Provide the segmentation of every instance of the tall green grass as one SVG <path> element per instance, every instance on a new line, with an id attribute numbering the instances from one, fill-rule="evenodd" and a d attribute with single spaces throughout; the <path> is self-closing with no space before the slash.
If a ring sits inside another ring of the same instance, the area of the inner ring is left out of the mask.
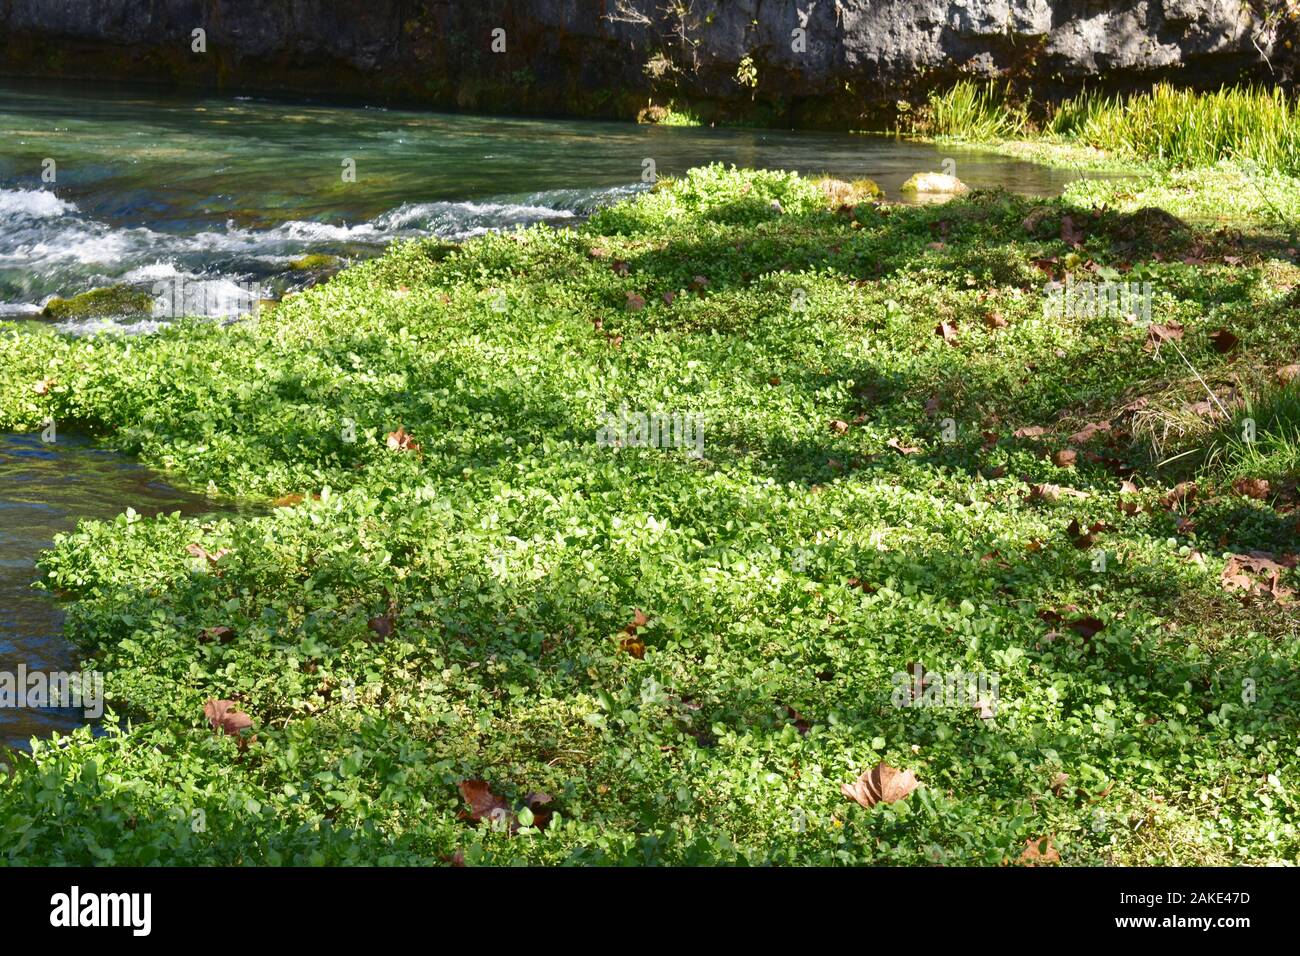
<path id="1" fill-rule="evenodd" d="M 1287 385 L 1266 388 L 1260 394 L 1250 398 L 1218 432 L 1210 442 L 1204 463 L 1203 470 L 1217 472 L 1229 478 L 1264 478 L 1284 482 L 1300 478 L 1300 383 L 1293 382 Z M 1253 422 L 1253 429 L 1246 429 L 1247 422 Z"/>
<path id="2" fill-rule="evenodd" d="M 1288 170 L 1300 169 L 1300 102 L 1279 89 L 1252 87 L 1224 88 L 1212 93 L 1200 93 L 1160 83 L 1147 93 L 1126 98 L 1108 97 L 1090 93 L 1060 103 L 1045 125 L 1043 132 L 1131 158 L 1149 160 L 1175 166 L 1210 165 L 1224 159 L 1241 159 Z"/>
<path id="3" fill-rule="evenodd" d="M 946 92 L 930 94 L 926 131 L 934 135 L 976 140 L 996 140 L 1022 135 L 1028 130 L 1028 117 L 1024 107 L 1013 104 L 1007 88 L 998 89 L 992 81 L 982 86 L 970 81 L 961 81 Z"/>
<path id="4" fill-rule="evenodd" d="M 1300 100 L 1279 89 L 1236 87 L 1205 93 L 1159 84 L 1146 93 L 1125 97 L 1086 93 L 1064 101 L 1050 109 L 1037 135 L 1102 149 L 1123 158 L 1154 162 L 1177 167 L 1211 165 L 1225 159 L 1245 160 L 1288 171 L 1300 171 Z M 1008 88 L 962 80 L 946 92 L 931 94 L 925 122 L 917 131 L 933 135 L 987 141 L 1028 136 L 1036 132 L 1025 103 L 1015 101 Z"/>

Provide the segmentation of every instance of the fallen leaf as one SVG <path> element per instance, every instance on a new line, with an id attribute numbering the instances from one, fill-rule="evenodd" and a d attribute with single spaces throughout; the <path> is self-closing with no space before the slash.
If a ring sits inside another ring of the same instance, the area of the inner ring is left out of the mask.
<path id="1" fill-rule="evenodd" d="M 1090 639 L 1105 628 L 1105 623 L 1096 617 L 1086 616 L 1067 622 L 1066 626 L 1085 639 Z"/>
<path id="2" fill-rule="evenodd" d="M 385 639 L 391 635 L 393 631 L 395 622 L 395 614 L 391 613 L 372 617 L 368 621 L 368 629 L 381 639 Z"/>
<path id="3" fill-rule="evenodd" d="M 692 278 L 689 287 L 691 290 L 702 294 L 705 289 L 707 289 L 710 283 L 708 278 L 702 275 L 697 275 Z"/>
<path id="4" fill-rule="evenodd" d="M 1222 354 L 1229 352 L 1236 348 L 1240 344 L 1240 339 L 1229 330 L 1220 328 L 1214 331 L 1209 334 L 1209 338 L 1215 350 Z"/>
<path id="5" fill-rule="evenodd" d="M 1066 530 L 1067 534 L 1071 537 L 1075 549 L 1084 550 L 1089 549 L 1095 544 L 1098 534 L 1111 529 L 1105 522 L 1097 522 L 1086 528 L 1081 527 L 1077 520 L 1073 518 Z"/>
<path id="6" fill-rule="evenodd" d="M 1090 423 L 1080 430 L 1069 436 L 1067 440 L 1072 444 L 1084 444 L 1093 438 L 1096 434 L 1111 431 L 1112 423 L 1108 421 L 1103 422 Z"/>
<path id="7" fill-rule="evenodd" d="M 386 435 L 386 445 L 391 450 L 407 452 L 420 452 L 421 447 L 419 443 L 415 442 L 412 435 L 406 432 L 402 425 L 397 430 Z"/>
<path id="8" fill-rule="evenodd" d="M 204 559 L 210 565 L 216 565 L 219 560 L 228 554 L 232 553 L 230 549 L 222 548 L 214 553 L 209 553 L 201 546 L 196 543 L 192 543 L 186 546 L 186 552 L 193 557 Z"/>
<path id="9" fill-rule="evenodd" d="M 1059 467 L 1074 467 L 1077 459 L 1077 452 L 1072 449 L 1063 449 L 1056 452 L 1052 455 L 1052 460 L 1055 465 Z"/>
<path id="10" fill-rule="evenodd" d="M 1082 244 L 1084 237 L 1084 233 L 1082 228 L 1078 227 L 1071 216 L 1067 215 L 1062 217 L 1060 235 L 1062 241 L 1073 247 L 1077 247 Z"/>
<path id="11" fill-rule="evenodd" d="M 1016 438 L 1026 438 L 1039 437 L 1046 434 L 1047 428 L 1040 426 L 1027 426 L 1016 430 L 1012 436 Z"/>
<path id="12" fill-rule="evenodd" d="M 1081 499 L 1089 497 L 1088 493 L 1075 489 L 1049 483 L 1031 484 L 1028 498 L 1049 501 L 1057 501 L 1064 497 L 1071 497 Z"/>
<path id="13" fill-rule="evenodd" d="M 43 395 L 47 394 L 55 383 L 53 379 L 42 379 L 34 383 L 32 387 L 35 393 L 39 395 Z"/>
<path id="14" fill-rule="evenodd" d="M 1157 347 L 1164 342 L 1182 340 L 1185 328 L 1175 320 L 1165 324 L 1154 324 L 1149 326 L 1147 339 L 1143 349 L 1150 350 Z"/>
<path id="15" fill-rule="evenodd" d="M 1265 500 L 1270 494 L 1270 484 L 1268 480 L 1259 478 L 1241 478 L 1234 482 L 1232 486 L 1237 493 L 1256 500 Z"/>
<path id="16" fill-rule="evenodd" d="M 493 792 L 489 784 L 479 778 L 460 781 L 458 788 L 468 807 L 468 811 L 462 811 L 462 817 L 476 822 L 486 820 L 496 824 L 502 824 L 513 818 L 506 800 Z"/>
<path id="17" fill-rule="evenodd" d="M 848 423 L 841 420 L 833 420 L 829 423 L 829 427 L 832 433 L 839 435 L 843 435 L 848 431 L 849 427 Z"/>
<path id="18" fill-rule="evenodd" d="M 639 311 L 645 308 L 645 299 L 640 295 L 629 291 L 626 295 L 626 301 L 625 308 L 629 311 Z"/>
<path id="19" fill-rule="evenodd" d="M 896 438 L 891 438 L 886 441 L 886 446 L 905 456 L 918 453 L 922 450 L 918 447 L 905 445 Z"/>
<path id="20" fill-rule="evenodd" d="M 246 749 L 249 743 L 255 742 L 256 738 L 246 736 L 243 732 L 252 728 L 252 719 L 245 713 L 237 709 L 235 702 L 228 700 L 209 699 L 204 705 L 204 714 L 213 730 L 238 738 L 240 749 Z"/>
<path id="21" fill-rule="evenodd" d="M 1049 277 L 1055 277 L 1059 261 L 1057 257 L 1052 257 L 1048 258 L 1038 258 L 1031 261 L 1033 265 Z"/>
<path id="22" fill-rule="evenodd" d="M 1160 499 L 1162 505 L 1168 509 L 1172 509 L 1194 499 L 1197 493 L 1197 487 L 1195 483 L 1190 481 L 1177 483 L 1173 488 Z"/>
<path id="23" fill-rule="evenodd" d="M 1026 840 L 1025 848 L 1020 857 L 1020 862 L 1025 865 L 1032 866 L 1055 864 L 1060 862 L 1059 854 L 1053 846 L 1051 836 L 1046 836 L 1035 839 Z"/>
<path id="24" fill-rule="evenodd" d="M 945 321 L 938 324 L 935 328 L 935 334 L 941 336 L 946 343 L 954 346 L 958 344 L 957 331 L 956 326 Z"/>
<path id="25" fill-rule="evenodd" d="M 1007 320 L 1001 311 L 993 311 L 984 315 L 983 320 L 985 325 L 991 329 L 1005 328 L 1008 324 Z"/>
<path id="26" fill-rule="evenodd" d="M 199 639 L 201 643 L 210 643 L 214 640 L 224 644 L 229 642 L 234 639 L 235 633 L 232 627 L 226 626 L 214 626 L 203 628 L 200 632 Z"/>
<path id="27" fill-rule="evenodd" d="M 888 765 L 882 761 L 872 770 L 864 773 L 852 784 L 841 784 L 841 791 L 846 797 L 869 809 L 881 802 L 892 803 L 905 799 L 919 784 L 912 770 L 901 771 Z"/>
<path id="28" fill-rule="evenodd" d="M 1141 502 L 1126 501 L 1123 496 L 1129 494 L 1138 494 L 1138 488 L 1132 481 L 1126 480 L 1121 482 L 1120 493 L 1119 510 L 1123 513 L 1130 516 L 1138 514 L 1142 509 Z"/>

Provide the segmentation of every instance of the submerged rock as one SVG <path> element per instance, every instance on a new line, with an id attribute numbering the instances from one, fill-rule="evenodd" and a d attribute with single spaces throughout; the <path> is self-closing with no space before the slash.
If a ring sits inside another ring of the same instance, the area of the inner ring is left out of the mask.
<path id="1" fill-rule="evenodd" d="M 336 255 L 319 254 L 309 254 L 293 260 L 289 264 L 290 268 L 297 271 L 317 271 L 341 268 L 342 262 Z"/>

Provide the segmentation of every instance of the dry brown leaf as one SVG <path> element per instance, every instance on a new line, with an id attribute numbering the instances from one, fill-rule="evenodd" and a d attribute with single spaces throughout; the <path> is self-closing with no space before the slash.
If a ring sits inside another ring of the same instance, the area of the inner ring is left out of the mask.
<path id="1" fill-rule="evenodd" d="M 202 628 L 200 632 L 199 639 L 201 643 L 210 643 L 215 640 L 221 643 L 228 643 L 234 639 L 235 633 L 232 627 L 226 626 L 213 626 Z"/>
<path id="2" fill-rule="evenodd" d="M 1240 343 L 1240 339 L 1230 331 L 1224 328 L 1220 328 L 1210 333 L 1209 338 L 1215 350 L 1221 354 L 1225 354 L 1235 349 Z"/>
<path id="3" fill-rule="evenodd" d="M 493 823 L 500 824 L 512 819 L 513 815 L 510 811 L 509 806 L 503 798 L 493 792 L 489 784 L 482 779 L 463 780 L 457 787 L 469 808 L 461 813 L 462 818 L 474 821 L 488 820 Z"/>
<path id="4" fill-rule="evenodd" d="M 1049 483 L 1031 484 L 1028 497 L 1032 500 L 1057 501 L 1064 497 L 1071 497 L 1081 499 L 1089 497 L 1088 493 L 1075 489 Z"/>
<path id="5" fill-rule="evenodd" d="M 887 447 L 905 456 L 919 453 L 922 449 L 918 447 L 905 445 L 896 438 L 891 437 L 886 443 Z"/>
<path id="6" fill-rule="evenodd" d="M 196 543 L 192 543 L 186 546 L 186 552 L 193 557 L 204 559 L 210 565 L 216 565 L 219 560 L 228 554 L 232 553 L 230 549 L 222 548 L 214 553 L 209 553 L 201 546 Z"/>
<path id="7" fill-rule="evenodd" d="M 1096 522 L 1086 528 L 1082 527 L 1076 519 L 1072 519 L 1066 530 L 1075 548 L 1081 550 L 1085 550 L 1094 546 L 1098 534 L 1111 529 L 1105 522 Z"/>
<path id="8" fill-rule="evenodd" d="M 1148 327 L 1148 336 L 1143 348 L 1149 351 L 1168 341 L 1174 341 L 1183 339 L 1184 327 L 1174 320 L 1166 324 L 1154 324 Z"/>
<path id="9" fill-rule="evenodd" d="M 1256 478 L 1241 478 L 1234 482 L 1232 488 L 1239 494 L 1257 500 L 1265 500 L 1270 494 L 1270 483 L 1266 479 Z"/>
<path id="10" fill-rule="evenodd" d="M 386 435 L 386 444 L 388 449 L 398 451 L 419 453 L 421 448 L 419 443 L 415 442 L 412 435 L 406 432 L 402 425 L 397 430 Z"/>
<path id="11" fill-rule="evenodd" d="M 1162 506 L 1171 509 L 1193 500 L 1197 493 L 1197 487 L 1195 483 L 1190 481 L 1177 483 L 1173 488 L 1160 499 Z"/>
<path id="12" fill-rule="evenodd" d="M 204 714 L 213 730 L 238 738 L 240 749 L 244 749 L 251 743 L 256 741 L 256 737 L 249 737 L 243 733 L 252 727 L 252 719 L 245 713 L 237 709 L 235 702 L 228 700 L 209 699 L 204 705 Z"/>
<path id="13" fill-rule="evenodd" d="M 1088 616 L 1079 618 L 1067 623 L 1067 627 L 1086 639 L 1090 639 L 1096 634 L 1105 628 L 1105 623 L 1095 617 Z"/>
<path id="14" fill-rule="evenodd" d="M 1072 449 L 1063 449 L 1056 452 L 1052 455 L 1052 460 L 1055 465 L 1059 467 L 1074 467 L 1077 460 L 1077 452 Z"/>
<path id="15" fill-rule="evenodd" d="M 904 800 L 919 784 L 912 770 L 901 771 L 882 762 L 870 771 L 864 773 L 851 784 L 841 784 L 841 791 L 846 797 L 869 809 L 881 802 L 892 803 Z"/>
<path id="16" fill-rule="evenodd" d="M 958 344 L 957 328 L 954 324 L 944 321 L 935 326 L 935 334 L 941 336 L 946 343 L 953 346 Z"/>
<path id="17" fill-rule="evenodd" d="M 1125 500 L 1124 495 L 1133 494 L 1138 494 L 1138 487 L 1131 481 L 1125 480 L 1121 482 L 1120 494 L 1120 498 L 1118 506 L 1120 511 L 1125 514 L 1130 516 L 1135 515 L 1142 510 L 1142 506 L 1140 502 L 1130 501 Z"/>
<path id="18" fill-rule="evenodd" d="M 1025 865 L 1032 866 L 1055 864 L 1060 862 L 1059 854 L 1053 845 L 1051 835 L 1027 840 L 1025 848 L 1020 857 L 1020 862 Z"/>
<path id="19" fill-rule="evenodd" d="M 1068 437 L 1069 443 L 1073 445 L 1078 444 L 1084 444 L 1093 438 L 1096 434 L 1111 431 L 1112 423 L 1108 421 L 1103 422 L 1091 423 Z"/>

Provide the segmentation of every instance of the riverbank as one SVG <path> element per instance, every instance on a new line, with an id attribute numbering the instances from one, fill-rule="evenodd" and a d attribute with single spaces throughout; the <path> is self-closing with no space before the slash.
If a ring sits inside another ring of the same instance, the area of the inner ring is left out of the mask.
<path id="1" fill-rule="evenodd" d="M 1300 768 L 1295 676 L 1296 405 L 1300 271 L 1284 220 L 1300 207 L 1300 180 L 1226 165 L 1133 181 L 1073 184 L 1054 202 L 979 191 L 936 207 L 843 202 L 796 175 L 702 169 L 595 215 L 575 231 L 542 227 L 472 238 L 444 259 L 423 242 L 403 243 L 236 326 L 189 323 L 147 337 L 72 339 L 43 331 L 0 331 L 0 428 L 36 428 L 45 418 L 94 425 L 114 446 L 226 496 L 277 500 L 273 514 L 84 522 L 44 559 L 50 585 L 75 596 L 67 630 L 105 674 L 107 699 L 127 730 L 40 746 L 0 780 L 0 851 L 11 863 L 563 863 L 1218 864 L 1298 861 L 1294 781 Z M 915 775 L 902 787 L 841 789 L 881 763 Z M 667 416 L 657 441 L 638 431 L 638 412 Z M 971 678 L 980 699 L 945 692 Z"/>
<path id="2" fill-rule="evenodd" d="M 1004 77 L 1051 100 L 1096 87 L 1128 92 L 1170 78 L 1205 89 L 1236 82 L 1292 83 L 1300 23 L 1293 3 L 1149 3 L 1125 0 L 1101 6 L 1081 0 L 1043 0 L 1035 3 L 970 0 L 958 6 L 914 0 L 844 0 L 797 9 L 784 4 L 581 0 L 490 0 L 470 5 L 417 0 L 375 0 L 363 11 L 342 12 L 317 0 L 246 7 L 160 0 L 146 10 L 123 0 L 57 7 L 35 0 L 13 0 L 0 9 L 0 74 L 113 81 L 133 79 L 228 94 L 353 95 L 370 103 L 468 111 L 631 120 L 649 106 L 675 103 L 707 122 L 837 130 L 892 127 L 901 101 L 915 103 L 963 78 Z"/>

